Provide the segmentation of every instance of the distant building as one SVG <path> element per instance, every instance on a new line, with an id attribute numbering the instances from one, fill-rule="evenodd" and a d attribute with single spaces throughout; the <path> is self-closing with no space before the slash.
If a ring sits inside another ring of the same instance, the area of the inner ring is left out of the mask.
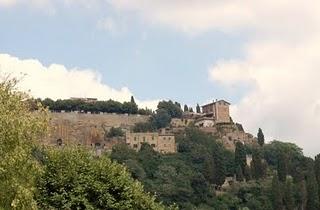
<path id="1" fill-rule="evenodd" d="M 147 143 L 152 146 L 155 151 L 162 153 L 174 153 L 176 152 L 176 148 L 175 137 L 172 133 L 166 133 L 164 130 L 160 132 L 135 133 L 131 132 L 127 132 L 126 135 L 126 144 L 132 148 L 138 151 L 143 143 Z"/>
<path id="2" fill-rule="evenodd" d="M 229 109 L 230 103 L 224 100 L 218 100 L 216 101 L 202 106 L 202 113 L 209 117 L 213 117 L 216 123 L 230 123 L 230 114 Z"/>

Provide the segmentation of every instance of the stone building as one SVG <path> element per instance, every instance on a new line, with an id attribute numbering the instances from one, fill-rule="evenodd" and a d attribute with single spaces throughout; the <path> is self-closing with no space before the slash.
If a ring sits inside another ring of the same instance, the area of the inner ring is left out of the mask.
<path id="1" fill-rule="evenodd" d="M 213 117 L 216 123 L 230 123 L 230 113 L 229 109 L 230 103 L 224 100 L 218 100 L 213 102 L 202 106 L 202 113 L 209 117 Z"/>
<path id="2" fill-rule="evenodd" d="M 126 132 L 126 144 L 130 146 L 132 148 L 138 151 L 143 143 L 147 143 L 153 147 L 155 151 L 162 153 L 174 153 L 176 152 L 176 148 L 175 137 L 173 134 L 165 132 L 163 129 L 162 131 L 158 132 L 135 133 L 131 132 Z"/>
<path id="3" fill-rule="evenodd" d="M 194 123 L 195 120 L 190 118 L 172 118 L 170 125 L 174 128 L 185 127 L 189 126 L 190 124 Z"/>

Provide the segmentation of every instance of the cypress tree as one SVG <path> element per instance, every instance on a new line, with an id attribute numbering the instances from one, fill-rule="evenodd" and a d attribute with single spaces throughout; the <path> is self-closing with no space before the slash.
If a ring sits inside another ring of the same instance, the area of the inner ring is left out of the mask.
<path id="1" fill-rule="evenodd" d="M 252 178 L 252 176 L 251 171 L 249 166 L 248 165 L 245 167 L 244 176 L 246 181 L 250 181 Z"/>
<path id="2" fill-rule="evenodd" d="M 313 167 L 309 167 L 307 174 L 307 209 L 310 210 L 319 210 L 320 208 L 319 196 L 318 191 L 318 187 Z"/>
<path id="3" fill-rule="evenodd" d="M 189 112 L 193 113 L 194 112 L 192 107 L 189 107 Z"/>
<path id="4" fill-rule="evenodd" d="M 273 176 L 272 183 L 272 192 L 271 192 L 273 208 L 275 210 L 283 210 L 283 203 L 281 190 L 280 185 L 280 183 L 276 174 Z"/>
<path id="5" fill-rule="evenodd" d="M 184 108 L 184 112 L 188 112 L 189 110 L 187 105 L 185 103 Z"/>
<path id="6" fill-rule="evenodd" d="M 200 104 L 197 104 L 196 109 L 196 113 L 201 113 L 201 109 L 199 105 Z"/>
<path id="7" fill-rule="evenodd" d="M 136 104 L 135 101 L 134 97 L 132 95 L 131 98 L 131 102 L 132 104 Z"/>
<path id="8" fill-rule="evenodd" d="M 225 181 L 226 176 L 226 172 L 225 161 L 222 150 L 219 148 L 214 148 L 213 155 L 214 164 L 215 168 L 214 173 L 214 184 L 218 185 L 216 186 L 221 186 Z"/>
<path id="9" fill-rule="evenodd" d="M 237 143 L 236 141 L 235 156 L 235 168 L 237 169 L 238 166 L 240 166 L 242 172 L 246 171 L 245 170 L 246 164 L 247 166 L 246 161 L 246 151 L 242 142 L 238 141 Z"/>
<path id="10" fill-rule="evenodd" d="M 252 162 L 251 166 L 252 176 L 254 179 L 258 179 L 263 178 L 265 174 L 265 170 L 264 165 L 262 161 L 261 153 L 259 149 L 254 149 L 252 155 Z"/>
<path id="11" fill-rule="evenodd" d="M 320 185 L 320 154 L 318 154 L 315 158 L 314 164 L 314 168 L 317 181 L 319 187 Z M 320 190 L 319 188 L 319 192 L 320 194 Z"/>
<path id="12" fill-rule="evenodd" d="M 261 128 L 259 128 L 257 136 L 258 138 L 258 144 L 261 146 L 263 146 L 265 142 L 264 134 L 263 133 Z"/>
<path id="13" fill-rule="evenodd" d="M 277 172 L 278 172 L 279 181 L 284 182 L 286 181 L 287 171 L 287 167 L 288 163 L 287 162 L 287 158 L 285 154 L 283 153 L 281 153 L 278 158 Z"/>
<path id="14" fill-rule="evenodd" d="M 294 210 L 295 206 L 294 199 L 292 183 L 292 179 L 288 179 L 286 182 L 284 198 L 285 206 L 286 206 L 286 210 Z"/>
<path id="15" fill-rule="evenodd" d="M 297 184 L 297 197 L 298 209 L 301 210 L 305 210 L 306 208 L 307 198 L 307 194 L 306 181 L 304 179 L 300 180 Z"/>
<path id="16" fill-rule="evenodd" d="M 242 182 L 244 180 L 244 176 L 240 165 L 238 165 L 238 167 L 236 169 L 236 180 L 240 182 Z"/>

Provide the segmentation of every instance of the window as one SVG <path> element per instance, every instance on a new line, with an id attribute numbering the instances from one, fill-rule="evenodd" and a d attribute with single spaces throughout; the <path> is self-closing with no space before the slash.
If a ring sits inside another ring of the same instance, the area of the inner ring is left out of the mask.
<path id="1" fill-rule="evenodd" d="M 133 145 L 134 148 L 138 148 L 138 145 L 136 144 Z"/>
<path id="2" fill-rule="evenodd" d="M 146 141 L 146 137 L 143 137 L 143 142 L 145 142 Z"/>
<path id="3" fill-rule="evenodd" d="M 163 137 L 164 140 L 166 140 L 166 137 Z"/>
<path id="4" fill-rule="evenodd" d="M 171 137 L 168 137 L 168 140 L 171 140 Z"/>
<path id="5" fill-rule="evenodd" d="M 155 144 L 151 144 L 152 147 L 155 148 Z"/>
<path id="6" fill-rule="evenodd" d="M 154 140 L 154 136 L 152 136 L 152 140 Z"/>
<path id="7" fill-rule="evenodd" d="M 137 139 L 137 137 L 134 137 L 134 141 L 138 140 Z"/>

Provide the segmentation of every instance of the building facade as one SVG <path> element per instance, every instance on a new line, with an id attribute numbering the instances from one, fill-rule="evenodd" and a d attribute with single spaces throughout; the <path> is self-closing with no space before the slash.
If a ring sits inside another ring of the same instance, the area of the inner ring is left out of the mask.
<path id="1" fill-rule="evenodd" d="M 218 100 L 216 101 L 202 106 L 202 112 L 207 116 L 213 117 L 216 123 L 230 123 L 230 113 L 229 109 L 230 103 L 224 100 Z"/>
<path id="2" fill-rule="evenodd" d="M 132 148 L 137 151 L 140 150 L 142 143 L 146 143 L 152 146 L 155 151 L 166 154 L 169 153 L 175 153 L 176 149 L 175 136 L 172 134 L 161 132 L 152 132 L 140 133 L 126 132 L 126 144 Z"/>

